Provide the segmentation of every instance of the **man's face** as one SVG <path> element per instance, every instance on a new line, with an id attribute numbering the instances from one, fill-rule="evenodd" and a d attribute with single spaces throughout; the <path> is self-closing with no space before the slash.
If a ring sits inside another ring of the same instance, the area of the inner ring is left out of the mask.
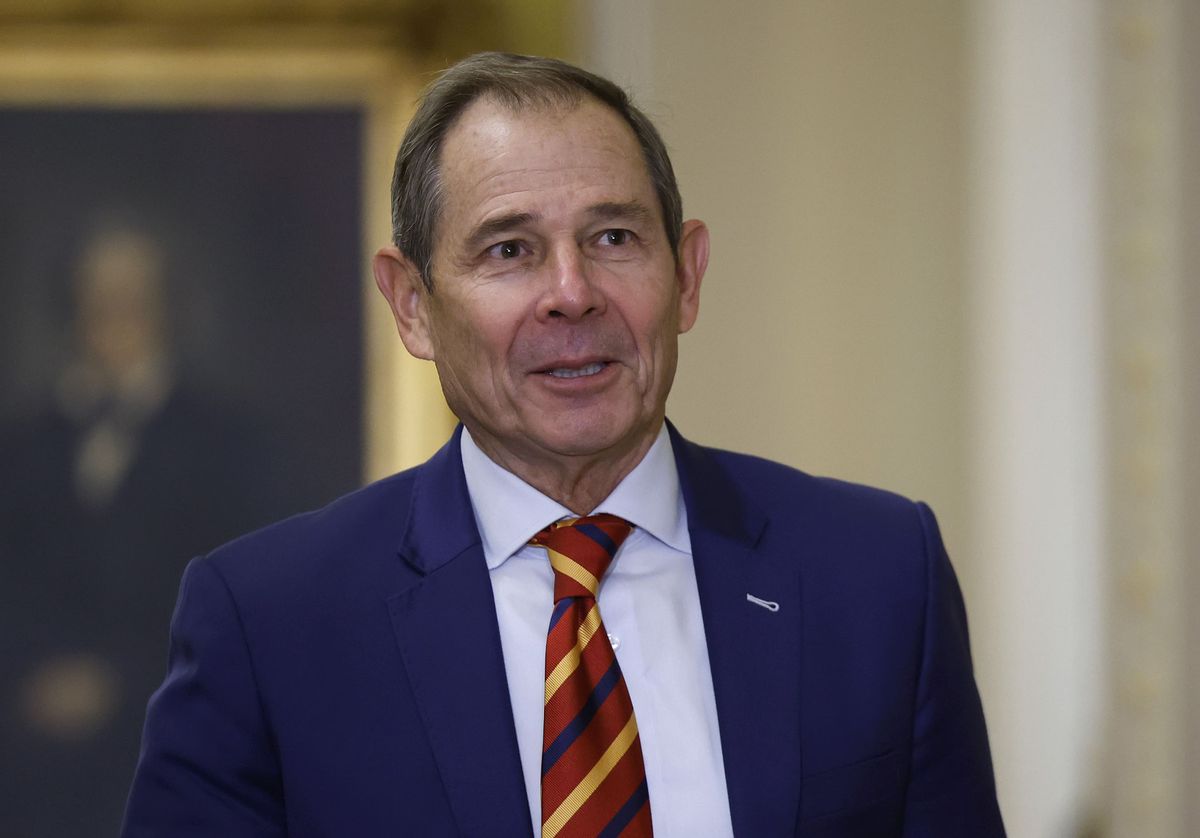
<path id="1" fill-rule="evenodd" d="M 575 107 L 513 111 L 486 98 L 471 104 L 448 134 L 442 149 L 443 210 L 437 229 L 432 265 L 433 293 L 415 287 L 388 295 L 400 323 L 406 306 L 412 323 L 400 333 L 412 354 L 435 361 L 447 402 L 486 452 L 503 464 L 522 463 L 526 468 L 570 458 L 641 456 L 659 430 L 676 365 L 678 334 L 690 328 L 696 318 L 699 285 L 707 255 L 707 232 L 698 221 L 686 224 L 678 268 L 666 236 L 661 211 L 634 135 L 617 113 L 589 99 Z"/>
<path id="2" fill-rule="evenodd" d="M 76 278 L 77 316 L 76 325 L 85 357 L 111 374 L 118 375 L 149 358 L 162 357 L 168 352 L 163 253 L 158 245 L 145 235 L 132 231 L 109 232 L 92 240 L 84 252 Z"/>

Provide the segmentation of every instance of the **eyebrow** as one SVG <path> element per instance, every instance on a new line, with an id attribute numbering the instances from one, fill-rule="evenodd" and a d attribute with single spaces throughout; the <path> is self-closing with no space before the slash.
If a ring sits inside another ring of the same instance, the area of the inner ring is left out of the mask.
<path id="1" fill-rule="evenodd" d="M 467 251 L 473 251 L 495 236 L 529 224 L 537 220 L 537 216 L 527 212 L 515 212 L 498 216 L 484 221 L 474 229 L 465 242 Z"/>
<path id="2" fill-rule="evenodd" d="M 588 208 L 588 214 L 594 218 L 601 221 L 620 219 L 628 219 L 632 221 L 645 222 L 652 220 L 652 213 L 645 205 L 637 200 L 625 202 L 606 202 L 594 205 Z"/>

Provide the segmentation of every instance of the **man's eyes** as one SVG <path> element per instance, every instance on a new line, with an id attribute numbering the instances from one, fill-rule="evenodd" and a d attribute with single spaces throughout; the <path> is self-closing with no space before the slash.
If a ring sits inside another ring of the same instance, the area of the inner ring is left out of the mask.
<path id="1" fill-rule="evenodd" d="M 487 253 L 488 256 L 504 260 L 508 260 L 518 258 L 525 252 L 523 244 L 519 241 L 515 240 L 508 240 L 495 244 L 488 248 Z"/>
<path id="2" fill-rule="evenodd" d="M 627 229 L 610 229 L 602 232 L 599 239 L 600 243 L 607 246 L 619 246 L 627 244 L 633 239 L 633 233 Z"/>
<path id="3" fill-rule="evenodd" d="M 487 258 L 505 261 L 512 260 L 524 257 L 533 252 L 529 244 L 522 240 L 505 240 L 491 245 L 484 251 Z M 622 228 L 613 228 L 602 231 L 592 239 L 597 245 L 607 248 L 621 247 L 634 243 L 635 235 L 631 230 Z"/>

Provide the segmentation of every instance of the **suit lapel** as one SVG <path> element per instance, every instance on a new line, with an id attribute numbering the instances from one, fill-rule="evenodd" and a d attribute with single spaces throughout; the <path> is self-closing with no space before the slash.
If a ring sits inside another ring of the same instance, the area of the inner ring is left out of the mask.
<path id="1" fill-rule="evenodd" d="M 801 768 L 801 601 L 800 574 L 795 555 L 770 555 L 762 546 L 768 522 L 760 511 L 750 508 L 723 468 L 706 451 L 684 440 L 670 427 L 689 523 L 695 567 L 710 660 L 733 827 L 737 835 L 792 834 L 798 818 Z M 761 604 L 748 600 L 747 595 L 763 600 Z"/>
<path id="2" fill-rule="evenodd" d="M 467 835 L 531 835 L 531 827 L 490 580 L 463 475 L 459 442 L 460 429 L 443 449 L 423 467 L 416 484 L 400 556 L 420 574 L 413 585 L 388 599 L 389 612 L 405 668 L 460 832 Z"/>

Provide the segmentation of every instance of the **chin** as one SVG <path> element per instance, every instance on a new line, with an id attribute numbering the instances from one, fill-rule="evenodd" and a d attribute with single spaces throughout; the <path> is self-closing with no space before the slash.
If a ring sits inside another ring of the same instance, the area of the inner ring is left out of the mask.
<path id="1" fill-rule="evenodd" d="M 546 448 L 562 456 L 587 456 L 601 453 L 610 450 L 621 438 L 609 434 L 597 433 L 564 434 L 558 429 L 555 433 L 543 436 Z"/>
<path id="2" fill-rule="evenodd" d="M 588 421 L 575 423 L 566 419 L 543 429 L 542 437 L 546 442 L 546 447 L 565 456 L 585 456 L 607 452 L 634 444 L 643 435 L 638 432 L 641 423 L 636 427 L 612 418 L 590 417 Z"/>

